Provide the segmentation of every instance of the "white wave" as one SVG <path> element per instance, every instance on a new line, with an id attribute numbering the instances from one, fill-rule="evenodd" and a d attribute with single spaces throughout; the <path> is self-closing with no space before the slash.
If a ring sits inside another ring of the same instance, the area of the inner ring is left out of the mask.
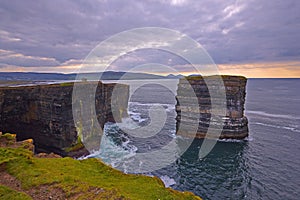
<path id="1" fill-rule="evenodd" d="M 89 155 L 79 159 L 83 159 L 92 158 L 94 157 L 101 158 L 102 161 L 106 163 L 111 165 L 112 167 L 116 167 L 125 159 L 135 156 L 136 149 L 132 148 L 127 148 L 130 150 L 126 150 L 120 146 L 115 145 L 108 137 L 104 136 L 101 141 L 100 150 L 92 152 Z"/>
<path id="2" fill-rule="evenodd" d="M 294 132 L 300 132 L 300 130 L 299 130 L 294 127 L 285 126 L 281 126 L 270 124 L 268 124 L 257 122 L 253 124 L 260 125 L 270 127 L 282 129 L 288 130 Z"/>
<path id="3" fill-rule="evenodd" d="M 128 114 L 133 121 L 140 123 L 148 120 L 147 118 L 143 118 L 141 114 L 138 110 L 139 110 L 139 106 L 138 108 L 139 105 L 141 109 L 144 110 L 150 109 L 151 107 L 158 106 L 162 106 L 165 110 L 167 112 L 171 112 L 175 110 L 175 106 L 172 104 L 167 104 L 151 103 L 147 103 L 133 102 L 129 102 L 128 108 Z"/>
<path id="4" fill-rule="evenodd" d="M 132 120 L 136 121 L 140 123 L 146 121 L 147 119 L 141 117 L 141 113 L 136 112 L 132 111 L 128 111 L 128 114 Z"/>
<path id="5" fill-rule="evenodd" d="M 117 123 L 117 126 L 120 128 L 125 130 L 126 129 L 136 129 L 140 127 L 138 124 L 139 123 L 134 122 L 132 119 L 132 117 L 128 118 L 122 118 L 122 122 L 121 123 Z"/>
<path id="6" fill-rule="evenodd" d="M 91 152 L 88 156 L 82 157 L 79 158 L 79 160 L 96 157 L 101 159 L 104 162 L 110 165 L 115 168 L 119 168 L 123 163 L 124 161 L 134 157 L 138 149 L 136 146 L 129 144 L 130 142 L 129 138 L 125 135 L 119 136 L 125 139 L 124 140 L 121 145 L 117 145 L 107 133 L 111 131 L 112 132 L 118 131 L 118 126 L 115 124 L 106 124 L 104 128 L 105 135 L 104 133 L 101 140 L 100 149 L 97 151 Z"/>
<path id="7" fill-rule="evenodd" d="M 165 187 L 169 187 L 176 184 L 176 181 L 168 176 L 166 175 L 161 176 L 160 178 L 163 182 L 165 186 Z"/>
<path id="8" fill-rule="evenodd" d="M 170 104 L 156 103 L 150 103 L 134 102 L 130 102 L 128 103 L 129 107 L 132 106 L 146 106 L 150 107 L 155 106 L 161 106 L 165 108 L 165 110 L 169 112 L 175 109 L 175 105 L 174 104 Z"/>
<path id="9" fill-rule="evenodd" d="M 128 114 L 131 115 L 140 114 L 131 110 L 128 110 Z"/>
<path id="10" fill-rule="evenodd" d="M 239 139 L 219 139 L 216 141 L 221 142 L 236 143 L 244 142 L 247 141 L 251 141 L 247 138 L 249 137 L 246 138 L 241 140 Z"/>
<path id="11" fill-rule="evenodd" d="M 166 110 L 169 112 L 175 111 L 175 105 L 171 104 L 166 105 L 168 106 Z"/>
<path id="12" fill-rule="evenodd" d="M 131 118 L 135 121 L 139 122 L 140 123 L 145 121 L 148 119 L 144 119 L 139 116 L 136 116 L 132 115 Z"/>
<path id="13" fill-rule="evenodd" d="M 263 116 L 276 118 L 291 119 L 300 119 L 300 117 L 299 116 L 295 116 L 282 114 L 273 114 L 261 111 L 253 111 L 249 110 L 245 112 L 247 113 L 245 114 L 253 114 Z"/>
<path id="14" fill-rule="evenodd" d="M 176 138 L 177 137 L 176 132 L 176 130 L 170 130 L 171 136 L 171 137 Z"/>
<path id="15" fill-rule="evenodd" d="M 251 136 L 253 135 L 250 135 L 243 140 L 248 141 L 253 141 L 255 139 Z"/>

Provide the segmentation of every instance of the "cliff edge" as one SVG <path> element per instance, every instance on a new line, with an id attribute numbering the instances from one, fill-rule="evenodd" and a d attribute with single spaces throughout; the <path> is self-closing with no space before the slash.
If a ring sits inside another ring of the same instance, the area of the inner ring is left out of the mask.
<path id="1" fill-rule="evenodd" d="M 52 152 L 64 156 L 74 156 L 73 150 L 81 150 L 81 154 L 89 153 L 83 147 L 78 138 L 78 131 L 80 127 L 75 126 L 72 106 L 75 104 L 81 104 L 87 96 L 81 95 L 81 99 L 72 99 L 72 95 L 74 83 L 70 82 L 67 83 L 43 85 L 8 87 L 0 87 L 0 130 L 7 132 L 11 132 L 17 134 L 17 140 L 24 140 L 30 138 L 34 139 L 36 152 Z M 129 91 L 129 86 L 121 84 L 105 84 L 98 81 L 94 99 L 96 114 L 96 119 L 102 128 L 107 121 L 120 121 L 122 117 L 127 114 L 127 110 Z M 88 82 L 81 82 L 75 84 L 84 91 L 91 91 L 96 83 Z M 116 107 L 113 112 L 111 105 L 111 96 L 116 85 L 121 92 L 118 92 L 114 99 Z M 87 121 L 92 119 L 81 119 Z"/>

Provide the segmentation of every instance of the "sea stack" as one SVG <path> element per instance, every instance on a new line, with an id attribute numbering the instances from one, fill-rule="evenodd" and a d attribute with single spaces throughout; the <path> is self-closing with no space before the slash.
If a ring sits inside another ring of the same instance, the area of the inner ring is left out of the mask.
<path id="1" fill-rule="evenodd" d="M 185 137 L 202 138 L 210 137 L 218 139 L 242 139 L 248 136 L 248 121 L 244 113 L 244 109 L 247 78 L 240 76 L 231 76 L 224 75 L 220 76 L 210 76 L 206 77 L 198 76 L 192 76 L 183 78 L 179 80 L 176 99 L 177 99 L 176 110 L 177 114 L 176 121 L 176 126 L 177 134 Z M 224 111 L 219 114 L 212 113 L 212 102 L 217 102 L 218 106 L 223 106 Z M 224 95 L 215 95 L 213 98 L 211 94 L 219 94 L 222 89 Z M 220 133 L 216 135 L 210 133 L 209 131 L 214 132 Z M 189 94 L 192 92 L 187 92 L 188 90 L 192 91 L 193 95 Z"/>

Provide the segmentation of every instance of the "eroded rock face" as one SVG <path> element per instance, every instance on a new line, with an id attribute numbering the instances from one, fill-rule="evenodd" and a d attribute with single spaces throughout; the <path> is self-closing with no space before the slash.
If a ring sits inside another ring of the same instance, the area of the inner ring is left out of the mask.
<path id="1" fill-rule="evenodd" d="M 62 155 L 67 155 L 66 148 L 76 143 L 77 137 L 77 130 L 74 124 L 72 109 L 72 99 L 73 83 L 65 83 L 61 84 L 44 85 L 11 87 L 4 87 L 0 88 L 0 130 L 17 134 L 17 140 L 22 140 L 32 138 L 35 144 L 35 150 L 38 152 L 53 152 Z M 118 84 L 118 88 L 123 91 L 119 92 L 117 98 L 114 98 L 118 109 L 116 108 L 112 117 L 111 102 L 111 98 L 112 92 L 116 84 L 103 84 L 99 81 L 95 95 L 95 100 L 96 116 L 99 123 L 102 128 L 106 122 L 110 121 L 114 122 L 115 120 L 119 121 L 127 112 L 129 89 L 127 85 Z M 80 83 L 79 86 L 88 90 L 91 88 L 90 83 Z M 76 99 L 74 104 L 78 103 Z M 81 119 L 85 121 L 90 119 Z"/>
<path id="2" fill-rule="evenodd" d="M 220 89 L 217 83 L 217 76 L 212 76 L 204 79 L 200 76 L 194 76 L 180 79 L 179 84 L 178 83 L 176 113 L 177 111 L 177 134 L 189 137 L 203 138 L 208 136 L 211 137 L 215 137 L 215 135 L 208 132 L 208 127 L 210 127 L 211 132 L 219 132 L 222 134 L 218 137 L 221 139 L 225 138 L 242 139 L 248 136 L 248 121 L 244 114 L 244 109 L 247 78 L 240 76 L 221 76 L 224 85 L 226 96 L 221 97 L 215 96 L 215 102 L 220 105 L 223 104 L 225 109 L 225 115 L 221 114 L 213 115 L 211 111 L 212 107 L 212 104 L 210 92 L 215 92 L 216 95 Z M 209 91 L 206 81 L 208 80 L 211 86 Z M 192 90 L 194 92 L 194 96 L 189 94 L 188 90 Z"/>

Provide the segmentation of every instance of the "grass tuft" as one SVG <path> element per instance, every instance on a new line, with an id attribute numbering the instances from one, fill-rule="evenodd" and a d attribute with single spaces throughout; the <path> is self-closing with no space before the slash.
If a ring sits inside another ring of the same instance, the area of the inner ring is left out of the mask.
<path id="1" fill-rule="evenodd" d="M 26 194 L 22 192 L 19 192 L 5 186 L 1 185 L 0 186 L 0 200 L 32 200 L 32 198 Z"/>

